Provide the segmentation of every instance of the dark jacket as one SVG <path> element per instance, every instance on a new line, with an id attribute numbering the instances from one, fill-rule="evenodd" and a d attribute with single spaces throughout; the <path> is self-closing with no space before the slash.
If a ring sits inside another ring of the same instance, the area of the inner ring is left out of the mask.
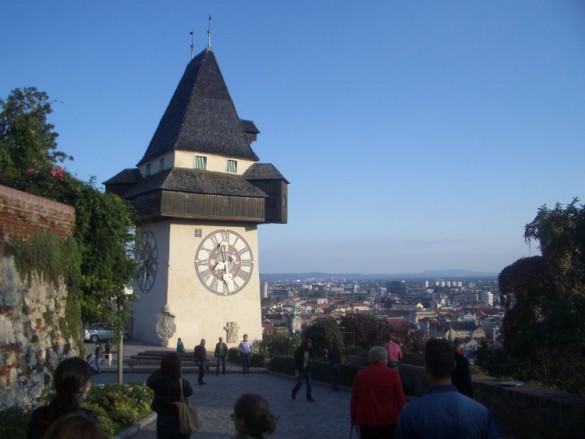
<path id="1" fill-rule="evenodd" d="M 205 346 L 201 345 L 197 345 L 194 349 L 194 354 L 196 363 L 205 363 L 206 361 L 206 351 Z"/>
<path id="2" fill-rule="evenodd" d="M 151 375 L 146 381 L 146 385 L 154 391 L 154 398 L 151 404 L 151 408 L 159 415 L 164 416 L 178 416 L 176 405 L 172 403 L 180 400 L 180 391 L 179 380 L 175 378 L 163 377 L 158 370 Z M 183 395 L 186 399 L 194 393 L 188 381 L 182 378 Z"/>
<path id="3" fill-rule="evenodd" d="M 27 439 L 42 439 L 46 431 L 51 423 L 48 418 L 48 406 L 41 406 L 36 408 L 31 417 L 27 427 L 26 434 Z M 94 420 L 99 423 L 97 415 L 92 411 L 87 409 L 79 408 L 79 410 Z"/>
<path id="4" fill-rule="evenodd" d="M 311 361 L 313 358 L 313 353 L 312 349 L 307 349 L 302 345 L 295 350 L 294 357 L 295 369 L 300 372 L 304 370 L 304 359 L 305 351 L 308 351 L 308 356 L 309 360 L 307 365 L 306 370 L 310 370 Z"/>
<path id="5" fill-rule="evenodd" d="M 456 351 L 455 354 L 456 367 L 455 368 L 452 375 L 452 382 L 459 392 L 460 393 L 473 399 L 473 390 L 470 371 L 470 366 L 468 360 L 460 353 Z"/>

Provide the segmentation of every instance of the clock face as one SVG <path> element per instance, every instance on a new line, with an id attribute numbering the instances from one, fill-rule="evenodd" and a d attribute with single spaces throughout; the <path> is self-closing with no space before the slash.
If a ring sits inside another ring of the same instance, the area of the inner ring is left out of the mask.
<path id="1" fill-rule="evenodd" d="M 254 264 L 252 252 L 246 240 L 236 232 L 226 229 L 222 229 L 212 232 L 202 239 L 195 256 L 195 269 L 200 280 L 207 290 L 219 295 L 230 295 L 235 294 L 242 290 L 250 279 L 253 272 Z"/>
<path id="2" fill-rule="evenodd" d="M 158 266 L 158 252 L 156 240 L 154 234 L 148 230 L 142 230 L 137 243 L 136 256 L 139 262 L 139 265 L 137 273 L 137 281 L 140 288 L 145 294 L 153 287 L 156 277 Z"/>

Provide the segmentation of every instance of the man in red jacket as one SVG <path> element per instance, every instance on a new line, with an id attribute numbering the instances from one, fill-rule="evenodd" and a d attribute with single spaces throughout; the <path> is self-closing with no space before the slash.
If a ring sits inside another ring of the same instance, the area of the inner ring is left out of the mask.
<path id="1" fill-rule="evenodd" d="M 381 346 L 370 348 L 369 355 L 370 366 L 358 371 L 354 380 L 351 397 L 350 410 L 352 425 L 358 425 L 361 433 L 361 439 L 393 439 L 400 409 L 405 405 L 405 398 L 398 372 L 393 368 L 387 368 L 388 354 L 385 348 Z"/>

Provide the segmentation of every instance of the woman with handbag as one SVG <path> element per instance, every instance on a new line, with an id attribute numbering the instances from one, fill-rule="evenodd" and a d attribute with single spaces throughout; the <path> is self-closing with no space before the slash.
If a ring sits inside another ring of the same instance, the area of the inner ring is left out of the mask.
<path id="1" fill-rule="evenodd" d="M 160 369 L 154 372 L 146 381 L 146 385 L 154 391 L 154 398 L 151 404 L 151 408 L 157 413 L 156 435 L 157 439 L 189 439 L 190 434 L 181 433 L 178 408 L 176 402 L 186 401 L 187 397 L 194 393 L 188 381 L 181 377 L 181 364 L 179 356 L 176 352 L 171 352 L 164 355 L 161 361 Z"/>

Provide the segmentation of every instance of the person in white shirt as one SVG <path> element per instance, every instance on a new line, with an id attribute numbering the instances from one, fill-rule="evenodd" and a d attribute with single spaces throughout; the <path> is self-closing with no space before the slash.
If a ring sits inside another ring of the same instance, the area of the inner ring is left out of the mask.
<path id="1" fill-rule="evenodd" d="M 248 341 L 248 335 L 244 333 L 243 339 L 239 344 L 239 355 L 241 359 L 242 363 L 242 371 L 245 375 L 245 373 L 249 372 L 250 366 L 251 353 L 252 353 L 251 349 L 251 345 Z"/>

